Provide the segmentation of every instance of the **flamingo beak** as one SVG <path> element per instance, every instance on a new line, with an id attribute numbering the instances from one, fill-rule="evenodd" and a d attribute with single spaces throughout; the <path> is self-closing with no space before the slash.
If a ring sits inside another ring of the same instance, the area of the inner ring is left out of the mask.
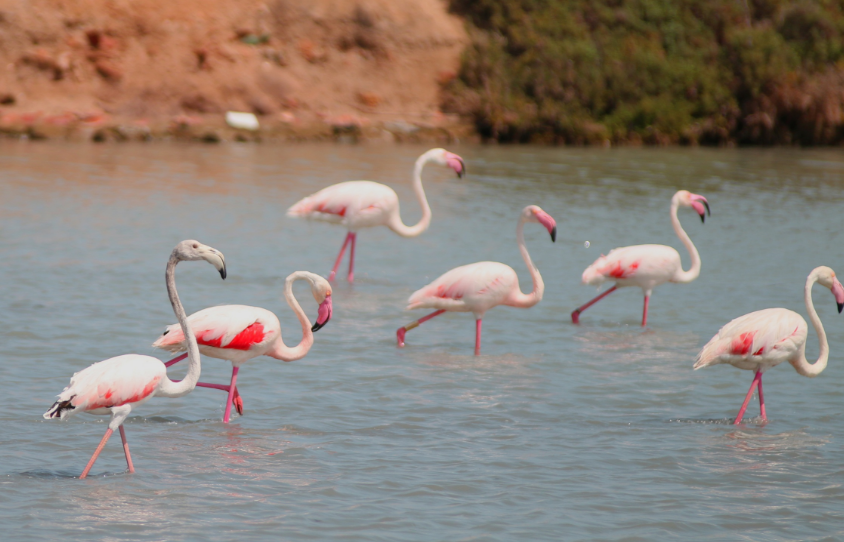
<path id="1" fill-rule="evenodd" d="M 833 285 L 831 290 L 836 300 L 838 308 L 838 312 L 841 313 L 844 308 L 844 286 L 839 282 L 837 278 L 833 278 Z"/>
<path id="2" fill-rule="evenodd" d="M 447 165 L 453 169 L 458 174 L 458 178 L 462 178 L 466 170 L 465 165 L 461 157 L 457 155 L 452 153 L 448 153 L 446 160 Z"/>
<path id="3" fill-rule="evenodd" d="M 701 219 L 702 223 L 705 223 L 705 217 L 708 213 L 711 217 L 711 213 L 709 205 L 705 197 L 698 195 L 691 195 L 691 205 L 693 208 L 699 215 Z"/>
<path id="4" fill-rule="evenodd" d="M 545 212 L 541 210 L 536 210 L 535 215 L 537 219 L 548 231 L 551 237 L 553 243 L 556 241 L 556 222 L 550 215 Z"/>
<path id="5" fill-rule="evenodd" d="M 312 326 L 311 331 L 315 332 L 322 328 L 330 320 L 333 311 L 331 295 L 329 294 L 319 306 L 317 319 L 315 324 Z"/>

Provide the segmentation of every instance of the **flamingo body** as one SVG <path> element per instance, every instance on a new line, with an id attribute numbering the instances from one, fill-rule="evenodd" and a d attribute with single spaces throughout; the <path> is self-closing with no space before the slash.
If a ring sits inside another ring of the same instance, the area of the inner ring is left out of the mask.
<path id="1" fill-rule="evenodd" d="M 98 362 L 73 375 L 68 386 L 59 394 L 56 402 L 44 415 L 45 420 L 55 417 L 62 419 L 82 411 L 94 415 L 112 415 L 115 407 L 127 406 L 131 409 L 144 403 L 154 396 L 166 373 L 166 368 L 162 362 L 154 357 L 134 354 L 128 354 L 115 357 Z"/>
<path id="2" fill-rule="evenodd" d="M 400 214 L 398 197 L 394 190 L 385 185 L 371 181 L 359 180 L 339 183 L 325 188 L 299 201 L 288 210 L 288 216 L 323 221 L 341 225 L 353 232 L 363 228 L 388 225 L 391 216 Z"/>
<path id="3" fill-rule="evenodd" d="M 520 293 L 518 277 L 516 273 L 510 266 L 497 262 L 486 261 L 460 266 L 447 272 L 426 286 L 412 294 L 409 299 L 407 309 L 426 308 L 441 309 L 456 312 L 472 312 L 477 319 L 482 318 L 486 311 L 498 305 L 508 305 L 515 301 L 515 295 Z"/>
<path id="4" fill-rule="evenodd" d="M 659 285 L 669 282 L 674 282 L 678 272 L 682 271 L 681 259 L 677 249 L 663 245 L 649 244 L 631 246 L 613 249 L 606 255 L 599 258 L 583 272 L 582 277 L 583 284 L 598 286 L 607 281 L 614 282 L 617 287 L 637 286 L 648 292 Z"/>
<path id="5" fill-rule="evenodd" d="M 278 318 L 271 311 L 258 307 L 239 305 L 226 305 L 203 309 L 189 316 L 188 322 L 197 337 L 200 353 L 210 357 L 231 361 L 234 366 L 239 366 L 251 359 L 268 353 L 274 350 L 281 339 L 281 330 Z M 174 353 L 185 351 L 184 335 L 178 323 L 167 327 L 165 331 L 152 346 Z"/>
<path id="6" fill-rule="evenodd" d="M 740 369 L 764 372 L 767 369 L 804 354 L 808 331 L 808 326 L 804 318 L 796 312 L 782 308 L 771 308 L 750 313 L 737 318 L 722 327 L 719 331 L 702 349 L 695 364 L 694 369 L 720 364 L 730 364 Z"/>

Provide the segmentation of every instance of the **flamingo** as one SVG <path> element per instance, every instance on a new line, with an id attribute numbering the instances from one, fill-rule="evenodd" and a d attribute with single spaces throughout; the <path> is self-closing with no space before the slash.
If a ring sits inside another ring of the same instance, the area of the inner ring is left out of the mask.
<path id="1" fill-rule="evenodd" d="M 275 314 L 263 308 L 240 305 L 228 305 L 212 307 L 201 310 L 188 317 L 187 321 L 196 334 L 200 352 L 207 356 L 230 361 L 233 367 L 228 397 L 223 420 L 225 424 L 229 422 L 233 401 L 236 396 L 236 381 L 240 366 L 250 359 L 264 355 L 287 362 L 304 358 L 313 344 L 313 333 L 322 328 L 332 316 L 332 286 L 322 277 L 306 271 L 297 271 L 288 276 L 285 282 L 284 293 L 287 302 L 301 322 L 303 337 L 296 347 L 287 347 L 282 340 L 280 323 Z M 316 323 L 312 326 L 307 316 L 294 296 L 292 288 L 295 281 L 300 279 L 309 281 L 313 295 L 319 306 Z M 163 334 L 152 345 L 174 353 L 186 350 L 183 329 L 177 323 L 167 327 Z M 167 363 L 168 366 L 184 359 L 184 354 Z M 242 405 L 236 408 L 242 415 Z"/>
<path id="2" fill-rule="evenodd" d="M 123 355 L 100 361 L 73 375 L 68 386 L 58 395 L 58 399 L 42 417 L 46 419 L 55 418 L 64 419 L 71 415 L 81 412 L 97 415 L 112 414 L 107 431 L 81 474 L 80 479 L 86 478 L 98 456 L 115 429 L 119 429 L 129 473 L 134 473 L 129 447 L 122 424 L 134 408 L 144 403 L 154 396 L 170 397 L 174 398 L 183 396 L 192 391 L 197 384 L 200 374 L 200 358 L 195 337 L 188 323 L 175 286 L 175 267 L 181 261 L 205 260 L 216 267 L 222 278 L 226 279 L 226 268 L 223 254 L 215 249 L 192 240 L 186 240 L 177 245 L 170 256 L 166 269 L 166 284 L 171 304 L 181 327 L 188 339 L 189 369 L 183 381 L 171 381 L 166 374 L 166 367 L 159 359 L 149 356 L 133 354 Z"/>
<path id="3" fill-rule="evenodd" d="M 466 170 L 462 158 L 441 148 L 436 148 L 423 153 L 416 161 L 413 174 L 413 187 L 422 209 L 422 216 L 418 223 L 412 226 L 407 226 L 401 221 L 398 198 L 394 190 L 385 185 L 370 181 L 348 181 L 329 186 L 301 200 L 288 209 L 287 216 L 295 218 L 300 217 L 315 220 L 320 220 L 342 225 L 347 228 L 348 232 L 328 279 L 333 282 L 347 246 L 351 244 L 348 275 L 348 282 L 352 283 L 354 278 L 354 260 L 357 229 L 379 226 L 386 226 L 402 237 L 415 237 L 426 231 L 430 224 L 432 214 L 422 186 L 421 173 L 424 166 L 429 162 L 433 162 L 451 167 L 461 179 Z"/>
<path id="4" fill-rule="evenodd" d="M 817 361 L 811 364 L 806 360 L 805 351 L 808 328 L 806 321 L 796 312 L 782 308 L 771 308 L 753 312 L 739 317 L 726 324 L 701 350 L 693 367 L 695 370 L 713 365 L 728 363 L 740 369 L 755 371 L 755 376 L 734 424 L 739 425 L 755 389 L 758 385 L 761 419 L 766 420 L 762 383 L 762 372 L 785 361 L 789 362 L 799 374 L 810 378 L 818 375 L 827 367 L 829 347 L 825 331 L 813 304 L 811 294 L 812 286 L 817 282 L 830 289 L 835 298 L 839 314 L 844 308 L 844 288 L 830 267 L 821 266 L 812 270 L 806 281 L 804 293 L 806 309 L 819 338 L 820 352 Z"/>
<path id="5" fill-rule="evenodd" d="M 497 262 L 480 262 L 454 268 L 411 295 L 407 309 L 434 308 L 438 310 L 396 330 L 398 347 L 404 347 L 406 332 L 447 311 L 458 312 L 472 312 L 476 318 L 475 355 L 480 355 L 482 319 L 486 311 L 498 305 L 505 305 L 521 308 L 529 308 L 540 302 L 544 293 L 544 285 L 541 275 L 531 260 L 524 242 L 523 228 L 526 222 L 540 223 L 547 229 L 554 243 L 556 235 L 556 221 L 537 205 L 529 205 L 521 212 L 516 230 L 518 246 L 533 281 L 533 291 L 528 294 L 521 293 L 516 272 L 510 266 Z"/>
<path id="6" fill-rule="evenodd" d="M 705 197 L 681 189 L 672 196 L 670 215 L 674 231 L 691 255 L 691 268 L 687 271 L 683 270 L 679 253 L 674 248 L 663 245 L 637 245 L 613 249 L 606 256 L 602 255 L 582 273 L 582 284 L 599 286 L 606 281 L 614 281 L 614 286 L 572 312 L 571 316 L 573 324 L 578 324 L 581 313 L 620 287 L 637 286 L 642 289 L 644 296 L 642 327 L 646 326 L 649 301 L 653 288 L 666 282 L 683 283 L 691 282 L 699 276 L 701 265 L 699 253 L 689 237 L 682 227 L 677 216 L 678 206 L 691 207 L 699 214 L 701 221 L 705 223 L 705 215 L 710 212 L 709 205 Z"/>

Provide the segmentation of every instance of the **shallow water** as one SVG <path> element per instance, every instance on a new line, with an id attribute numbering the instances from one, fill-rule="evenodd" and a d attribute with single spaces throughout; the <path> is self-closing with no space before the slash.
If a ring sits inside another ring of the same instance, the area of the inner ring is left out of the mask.
<path id="1" fill-rule="evenodd" d="M 76 479 L 106 428 L 106 419 L 82 415 L 60 422 L 40 418 L 74 371 L 113 355 L 133 352 L 166 357 L 149 346 L 173 318 L 163 283 L 165 261 L 177 241 L 193 237 L 225 252 L 230 277 L 223 283 L 207 265 L 181 264 L 176 281 L 188 312 L 224 302 L 264 306 L 279 314 L 288 345 L 300 339 L 297 322 L 281 297 L 284 276 L 300 268 L 327 275 L 345 233 L 335 226 L 285 219 L 284 210 L 301 197 L 336 181 L 368 177 L 397 189 L 408 224 L 421 214 L 409 186 L 411 166 L 423 147 L 224 145 L 79 145 L 3 142 L 0 148 L 0 324 L 3 330 L 0 472 L 0 520 L 6 540 L 557 540 L 844 540 L 843 322 L 828 291 L 816 286 L 813 298 L 831 339 L 831 364 L 818 379 L 806 379 L 784 364 L 764 375 L 769 424 L 760 424 L 755 400 L 743 426 L 730 426 L 753 375 L 724 365 L 692 372 L 694 354 L 727 320 L 755 309 L 783 306 L 805 314 L 802 296 L 805 277 L 817 264 L 843 271 L 844 156 L 838 150 L 568 149 L 455 146 L 469 170 L 461 181 L 444 169 L 429 165 L 423 177 L 435 219 L 422 237 L 405 240 L 382 228 L 359 233 L 355 286 L 339 281 L 334 290 L 335 317 L 319 334 L 307 359 L 287 364 L 263 358 L 244 365 L 238 381 L 247 413 L 223 426 L 224 393 L 201 388 L 181 399 L 155 398 L 137 409 L 125 424 L 137 473 L 128 475 L 117 436 L 111 440 L 86 481 Z M 483 356 L 472 356 L 474 325 L 469 314 L 446 314 L 408 333 L 406 349 L 395 348 L 395 329 L 426 313 L 403 311 L 408 295 L 453 266 L 490 259 L 513 265 L 527 290 L 531 283 L 514 241 L 517 215 L 526 204 L 539 204 L 559 222 L 556 245 L 539 225 L 526 226 L 527 245 L 547 284 L 544 301 L 532 309 L 494 308 L 484 319 Z M 581 271 L 603 252 L 627 244 L 666 243 L 687 254 L 669 226 L 668 200 L 679 187 L 708 196 L 713 213 L 704 226 L 690 210 L 681 211 L 681 221 L 702 254 L 702 276 L 692 284 L 660 286 L 650 302 L 649 326 L 640 329 L 642 292 L 624 288 L 585 312 L 578 327 L 570 323 L 569 312 L 596 294 L 578 283 Z M 227 382 L 230 365 L 204 357 L 202 381 Z M 301 284 L 296 292 L 313 319 L 317 308 Z M 810 331 L 808 356 L 818 356 L 817 336 Z"/>

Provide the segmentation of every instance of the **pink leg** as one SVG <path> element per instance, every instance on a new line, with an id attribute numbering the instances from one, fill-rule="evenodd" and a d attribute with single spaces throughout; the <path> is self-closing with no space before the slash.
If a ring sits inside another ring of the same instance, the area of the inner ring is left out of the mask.
<path id="1" fill-rule="evenodd" d="M 734 422 L 734 426 L 740 424 L 749 402 L 752 397 L 753 393 L 759 382 L 761 378 L 761 373 L 757 372 L 752 383 L 741 408 Z"/>
<path id="2" fill-rule="evenodd" d="M 239 371 L 239 367 L 233 367 L 232 375 L 228 397 L 223 420 L 224 423 L 229 423 L 232 404 L 233 404 L 233 399 L 237 375 Z"/>
<path id="3" fill-rule="evenodd" d="M 109 438 L 113 432 L 110 427 L 105 433 L 105 434 L 91 458 L 80 476 L 80 479 L 85 479 L 87 476 L 98 456 L 101 452 Z"/>
<path id="4" fill-rule="evenodd" d="M 764 400 L 762 384 L 762 376 L 760 372 L 759 374 L 758 387 L 760 410 L 761 417 L 763 421 L 767 421 Z"/>
<path id="5" fill-rule="evenodd" d="M 165 367 L 169 367 L 183 360 L 188 357 L 188 353 L 185 353 L 165 363 Z"/>
<path id="6" fill-rule="evenodd" d="M 243 415 L 244 412 L 243 401 L 235 385 L 234 390 L 233 404 L 235 408 L 239 415 Z M 231 392 L 231 387 L 232 386 L 228 385 L 205 383 L 198 382 L 196 385 L 199 387 L 203 387 L 207 388 L 218 389 L 224 391 Z"/>
<path id="7" fill-rule="evenodd" d="M 131 458 L 129 447 L 125 434 L 124 428 L 122 424 L 119 426 L 119 430 L 122 442 L 127 463 L 129 473 L 133 473 L 135 472 Z"/>
<path id="8" fill-rule="evenodd" d="M 404 339 L 405 339 L 406 332 L 417 327 L 426 321 L 431 319 L 447 311 L 441 309 L 423 317 L 405 326 L 398 328 L 397 333 L 397 347 L 404 347 L 405 343 Z"/>
<path id="9" fill-rule="evenodd" d="M 617 289 L 617 286 L 613 286 L 613 287 L 599 295 L 587 303 L 577 309 L 571 313 L 572 322 L 575 324 L 579 324 L 579 315 L 588 308 L 602 299 Z"/>
<path id="10" fill-rule="evenodd" d="M 328 280 L 333 281 L 335 277 L 344 253 L 353 233 L 349 232 L 346 237 L 335 262 L 335 264 L 329 276 Z"/>
<path id="11" fill-rule="evenodd" d="M 646 295 L 644 298 L 644 305 L 643 312 L 642 327 L 645 327 L 647 322 L 647 316 L 649 300 L 649 296 Z"/>
<path id="12" fill-rule="evenodd" d="M 353 269 L 354 265 L 355 250 L 356 240 L 356 232 L 350 232 L 349 235 L 351 239 L 350 256 L 349 266 L 348 277 L 347 279 L 349 283 L 353 283 L 354 273 Z"/>
<path id="13" fill-rule="evenodd" d="M 474 353 L 476 356 L 480 355 L 481 333 L 482 323 L 482 319 L 476 319 L 476 330 L 475 349 Z"/>

